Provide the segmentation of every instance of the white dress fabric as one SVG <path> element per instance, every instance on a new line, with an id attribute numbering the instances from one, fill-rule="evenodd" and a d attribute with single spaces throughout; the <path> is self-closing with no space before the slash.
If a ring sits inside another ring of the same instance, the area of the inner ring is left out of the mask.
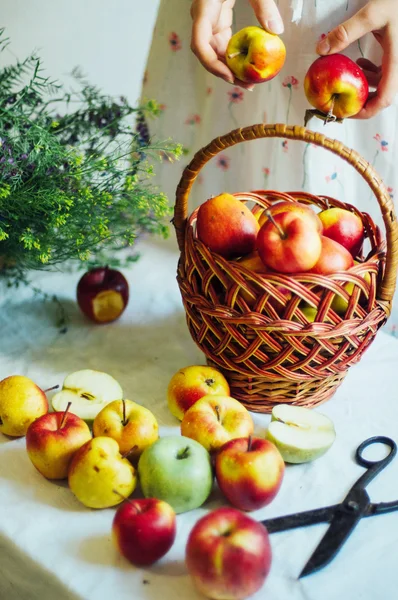
<path id="1" fill-rule="evenodd" d="M 282 37 L 287 49 L 286 62 L 280 74 L 271 81 L 256 86 L 253 92 L 229 85 L 207 72 L 190 50 L 191 19 L 189 0 L 162 0 L 160 7 L 144 79 L 142 97 L 158 100 L 162 110 L 160 117 L 149 124 L 150 134 L 159 139 L 171 138 L 184 146 L 184 158 L 175 164 L 165 159 L 156 169 L 158 186 L 174 201 L 175 190 L 183 169 L 196 151 L 216 137 L 236 128 L 262 122 L 295 124 L 302 125 L 306 108 L 310 108 L 303 91 L 303 79 L 309 67 L 316 57 L 315 48 L 318 39 L 351 16 L 365 4 L 365 0 L 279 0 L 279 8 L 286 28 Z M 218 155 L 203 169 L 194 185 L 190 200 L 190 210 L 212 196 L 224 191 L 236 192 L 254 189 L 303 190 L 317 194 L 325 194 L 350 203 L 371 214 L 376 223 L 383 226 L 381 215 L 376 199 L 361 177 L 343 160 L 321 148 L 300 142 L 269 138 L 241 144 Z M 396 103 L 373 119 L 366 121 L 350 119 L 341 124 L 332 123 L 325 126 L 319 119 L 311 119 L 308 127 L 340 140 L 347 146 L 356 150 L 372 164 L 383 179 L 392 197 L 398 189 L 398 171 L 394 159 L 398 126 Z M 377 41 L 369 34 L 351 46 L 345 53 L 355 61 L 362 55 L 380 65 L 382 53 Z M 233 31 L 258 23 L 248 0 L 237 0 L 234 13 Z M 385 329 L 398 337 L 398 301 Z"/>

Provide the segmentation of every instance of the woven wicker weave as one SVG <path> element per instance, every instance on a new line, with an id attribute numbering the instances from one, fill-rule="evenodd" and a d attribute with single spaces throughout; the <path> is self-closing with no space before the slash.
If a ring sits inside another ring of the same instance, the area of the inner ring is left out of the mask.
<path id="1" fill-rule="evenodd" d="M 239 399 L 248 409 L 259 412 L 270 412 L 276 403 L 284 402 L 308 407 L 317 405 L 328 399 L 342 382 L 350 366 L 358 361 L 390 313 L 395 286 L 398 261 L 398 230 L 392 201 L 384 185 L 372 167 L 362 157 L 339 142 L 303 128 L 280 125 L 257 125 L 234 131 L 213 141 L 197 153 L 184 171 L 177 189 L 174 222 L 181 255 L 177 278 L 186 312 L 188 327 L 195 342 L 204 353 L 208 363 L 222 371 L 229 381 L 232 396 Z M 285 193 L 259 190 L 234 195 L 254 211 L 267 207 L 277 200 L 300 201 L 324 209 L 331 205 L 352 210 L 362 219 L 367 240 L 366 257 L 357 257 L 361 261 L 348 271 L 326 276 L 307 273 L 291 275 L 275 273 L 259 274 L 247 269 L 237 261 L 228 261 L 211 251 L 197 239 L 195 226 L 197 210 L 188 218 L 188 196 L 193 183 L 202 167 L 216 154 L 237 143 L 265 137 L 279 137 L 303 141 L 321 146 L 338 155 L 351 164 L 371 187 L 379 203 L 386 229 L 386 243 L 369 215 L 360 212 L 353 207 L 329 197 L 318 197 L 302 192 Z M 347 301 L 346 315 L 337 314 L 331 307 L 336 294 Z M 302 309 L 304 303 L 317 309 L 316 320 L 310 323 Z M 353 285 L 349 294 L 346 289 L 347 284 Z"/>

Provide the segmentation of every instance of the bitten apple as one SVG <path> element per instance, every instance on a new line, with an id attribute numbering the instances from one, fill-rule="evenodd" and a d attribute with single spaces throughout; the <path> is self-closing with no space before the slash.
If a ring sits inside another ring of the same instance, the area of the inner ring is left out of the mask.
<path id="1" fill-rule="evenodd" d="M 127 306 L 129 297 L 129 288 L 128 283 L 122 273 L 114 269 L 107 267 L 99 267 L 89 271 L 82 276 L 77 287 L 77 301 L 79 306 L 82 311 L 88 318 L 97 323 L 107 323 L 115 320 L 121 316 Z"/>
<path id="2" fill-rule="evenodd" d="M 34 421 L 29 427 L 26 434 L 26 446 L 29 457 L 36 469 L 47 479 L 66 479 L 71 461 L 75 453 L 87 442 L 92 438 L 88 425 L 79 417 L 68 411 L 69 407 L 63 412 L 54 412 L 43 415 Z"/>
<path id="3" fill-rule="evenodd" d="M 33 381 L 26 377 L 18 375 L 12 375 L 0 381 L 0 432 L 9 436 L 16 437 L 24 436 L 31 423 L 41 416 L 47 413 L 49 408 L 47 398 L 45 392 L 38 387 Z"/>
<path id="4" fill-rule="evenodd" d="M 204 396 L 211 395 L 229 395 L 230 391 L 229 386 L 224 376 L 216 369 L 208 366 L 194 365 L 181 369 L 173 375 L 168 386 L 167 395 L 168 406 L 172 414 L 181 421 L 186 411 L 198 400 Z"/>
<path id="5" fill-rule="evenodd" d="M 260 229 L 257 239 L 257 248 L 260 256 L 265 265 L 282 273 L 295 273 L 309 271 L 316 263 L 320 256 L 322 247 L 320 235 L 312 220 L 293 211 L 273 215 Z"/>
<path id="6" fill-rule="evenodd" d="M 320 213 L 319 217 L 323 225 L 323 235 L 337 242 L 347 249 L 355 258 L 362 245 L 364 237 L 364 229 L 362 221 L 357 215 L 350 211 L 335 207 L 324 210 Z"/>
<path id="7" fill-rule="evenodd" d="M 298 202 L 281 201 L 272 204 L 269 208 L 269 213 L 273 216 L 282 213 L 291 211 L 304 217 L 310 219 L 315 226 L 318 232 L 322 235 L 323 225 L 318 216 L 311 207 Z M 267 215 L 267 211 L 263 211 L 259 219 L 259 223 L 260 227 L 270 219 Z"/>
<path id="8" fill-rule="evenodd" d="M 208 200 L 199 207 L 196 226 L 198 238 L 212 251 L 228 259 L 235 258 L 250 253 L 255 249 L 257 234 L 259 230 L 259 223 L 247 206 L 229 193 L 224 193 Z"/>
<path id="9" fill-rule="evenodd" d="M 284 473 L 285 466 L 282 456 L 274 444 L 264 439 L 248 437 L 250 438 L 240 438 L 231 440 L 222 446 L 216 456 L 215 463 L 215 471 L 218 484 L 222 492 L 233 506 L 241 510 L 248 511 L 255 510 L 267 505 L 273 500 L 280 488 Z"/>
<path id="10" fill-rule="evenodd" d="M 304 90 L 307 98 L 311 105 L 325 115 L 331 114 L 338 119 L 342 119 L 356 115 L 364 106 L 369 94 L 369 88 L 368 83 L 362 70 L 356 63 L 346 56 L 341 54 L 332 54 L 317 58 L 310 67 L 304 79 Z"/>
<path id="11" fill-rule="evenodd" d="M 257 592 L 262 586 L 271 568 L 272 552 L 266 527 L 248 516 L 233 508 L 224 507 L 213 511 L 199 519 L 191 531 L 186 548 L 186 566 L 197 589 L 208 598 L 220 600 L 241 600 Z"/>
<path id="12" fill-rule="evenodd" d="M 277 75 L 284 65 L 286 54 L 285 46 L 281 38 L 276 35 L 269 33 L 260 27 L 256 26 L 248 26 L 239 31 L 232 36 L 229 41 L 226 52 L 226 64 L 238 79 L 247 83 L 257 84 L 268 81 Z"/>
<path id="13" fill-rule="evenodd" d="M 135 470 L 129 461 L 120 454 L 118 443 L 110 437 L 97 437 L 85 443 L 73 456 L 68 473 L 68 483 L 72 492 L 81 503 L 87 507 L 100 509 L 115 506 L 131 495 L 136 486 L 137 479 Z"/>
<path id="14" fill-rule="evenodd" d="M 117 510 L 113 520 L 112 529 L 112 535 L 115 545 L 123 556 L 133 564 L 137 566 L 148 566 L 154 563 L 164 556 L 170 549 L 174 542 L 176 534 L 176 516 L 174 511 L 168 503 L 154 498 L 127 500 Z"/>
<path id="15" fill-rule="evenodd" d="M 340 271 L 345 271 L 353 266 L 353 258 L 349 251 L 343 246 L 337 242 L 325 236 L 321 236 L 322 247 L 321 254 L 316 264 L 312 268 L 310 272 L 318 274 L 326 275 Z"/>
<path id="16" fill-rule="evenodd" d="M 252 418 L 250 414 L 247 410 L 239 401 L 227 396 L 205 396 L 195 403 L 185 414 L 181 423 L 181 434 L 198 442 L 210 452 L 217 450 L 226 442 L 232 439 L 242 437 L 249 437 L 253 432 L 254 426 Z"/>
<path id="17" fill-rule="evenodd" d="M 272 419 L 267 431 L 267 439 L 277 446 L 285 462 L 294 463 L 302 463 L 314 460 L 323 455 L 331 446 L 335 440 L 336 435 L 333 423 L 328 417 L 316 411 L 302 407 L 279 404 L 272 409 Z"/>
<path id="18" fill-rule="evenodd" d="M 124 455 L 128 455 L 129 460 L 136 461 L 145 449 L 152 444 L 158 439 L 158 423 L 153 413 L 146 408 L 130 400 L 123 399 L 114 401 L 106 405 L 98 414 L 94 420 L 93 425 L 93 433 L 95 437 L 102 436 L 107 436 L 112 438 L 118 442 L 120 452 Z"/>

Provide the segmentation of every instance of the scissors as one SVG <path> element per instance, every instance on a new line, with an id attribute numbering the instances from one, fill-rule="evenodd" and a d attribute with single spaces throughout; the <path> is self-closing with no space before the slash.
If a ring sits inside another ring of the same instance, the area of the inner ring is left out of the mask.
<path id="1" fill-rule="evenodd" d="M 291 529 L 323 522 L 331 523 L 329 528 L 301 572 L 299 578 L 306 576 L 322 568 L 331 562 L 362 518 L 390 512 L 398 510 L 398 501 L 376 503 L 372 503 L 365 488 L 393 459 L 397 452 L 397 445 L 391 438 L 383 436 L 377 436 L 367 439 L 358 446 L 355 455 L 356 462 L 367 469 L 355 483 L 341 504 L 334 505 L 262 521 L 269 533 L 284 531 Z M 364 458 L 363 452 L 369 445 L 384 444 L 390 448 L 389 454 L 381 460 L 373 461 Z"/>

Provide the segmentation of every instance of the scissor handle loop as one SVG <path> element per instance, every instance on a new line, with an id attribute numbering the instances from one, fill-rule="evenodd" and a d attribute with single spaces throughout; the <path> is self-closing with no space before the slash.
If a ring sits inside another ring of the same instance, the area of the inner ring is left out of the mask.
<path id="1" fill-rule="evenodd" d="M 357 448 L 355 456 L 357 463 L 369 469 L 373 469 L 377 472 L 373 473 L 375 475 L 387 466 L 395 456 L 397 452 L 397 445 L 391 438 L 384 436 L 375 436 L 370 438 L 369 438 L 360 444 Z M 367 459 L 363 456 L 363 452 L 367 447 L 376 443 L 385 444 L 391 449 L 388 455 L 381 459 L 374 461 Z M 375 468 L 379 465 L 379 469 Z"/>

